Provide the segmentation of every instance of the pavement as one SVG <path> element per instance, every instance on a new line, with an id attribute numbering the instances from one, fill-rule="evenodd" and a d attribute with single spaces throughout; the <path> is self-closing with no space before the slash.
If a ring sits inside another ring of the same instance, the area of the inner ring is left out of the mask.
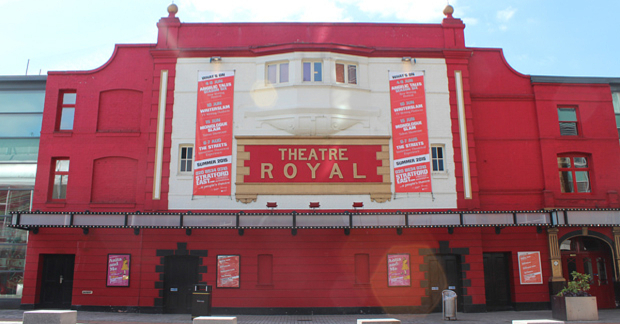
<path id="1" fill-rule="evenodd" d="M 479 313 L 458 313 L 456 321 L 443 321 L 441 313 L 421 314 L 386 314 L 334 315 L 237 315 L 238 324 L 355 324 L 357 319 L 368 318 L 395 318 L 401 320 L 402 324 L 460 323 L 465 324 L 506 323 L 514 323 L 511 321 L 528 320 L 552 320 L 551 310 L 541 311 L 510 311 Z M 78 323 L 83 324 L 137 324 L 156 323 L 191 324 L 192 320 L 190 314 L 153 314 L 131 313 L 96 312 L 78 311 Z M 599 310 L 599 321 L 572 321 L 566 323 L 587 323 L 610 324 L 620 324 L 620 309 Z M 24 310 L 0 310 L 0 324 L 21 324 Z M 560 321 L 555 323 L 564 323 Z"/>

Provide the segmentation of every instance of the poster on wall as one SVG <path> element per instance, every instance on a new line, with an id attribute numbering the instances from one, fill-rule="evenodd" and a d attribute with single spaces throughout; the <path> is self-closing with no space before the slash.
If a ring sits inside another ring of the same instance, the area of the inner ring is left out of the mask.
<path id="1" fill-rule="evenodd" d="M 520 284 L 543 284 L 543 280 L 542 269 L 541 265 L 540 252 L 537 251 L 533 252 L 518 252 L 518 259 L 520 279 Z"/>
<path id="2" fill-rule="evenodd" d="M 240 255 L 217 255 L 217 288 L 240 288 Z"/>
<path id="3" fill-rule="evenodd" d="M 223 196 L 231 194 L 232 157 L 232 135 L 234 84 L 234 71 L 216 72 L 198 71 L 197 107 L 194 174 L 193 196 Z"/>
<path id="4" fill-rule="evenodd" d="M 387 258 L 388 272 L 388 286 L 390 287 L 411 286 L 410 263 L 410 254 L 388 254 Z"/>
<path id="5" fill-rule="evenodd" d="M 431 168 L 430 147 L 428 141 L 427 113 L 425 95 L 424 72 L 389 72 L 391 118 L 392 122 L 393 165 L 395 184 L 395 192 L 431 192 Z"/>
<path id="6" fill-rule="evenodd" d="M 107 271 L 107 287 L 128 287 L 129 285 L 130 262 L 131 256 L 130 254 L 108 254 Z"/>

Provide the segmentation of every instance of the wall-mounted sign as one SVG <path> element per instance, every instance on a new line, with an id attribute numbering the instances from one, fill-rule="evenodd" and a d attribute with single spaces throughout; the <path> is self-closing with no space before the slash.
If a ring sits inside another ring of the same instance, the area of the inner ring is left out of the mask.
<path id="1" fill-rule="evenodd" d="M 240 255 L 217 255 L 217 281 L 216 283 L 218 288 L 240 288 Z"/>
<path id="2" fill-rule="evenodd" d="M 107 287 L 129 287 L 130 264 L 131 254 L 108 254 L 107 271 Z"/>
<path id="3" fill-rule="evenodd" d="M 411 286 L 410 263 L 410 254 L 387 254 L 388 278 L 388 286 L 391 287 L 407 286 Z"/>
<path id="4" fill-rule="evenodd" d="M 244 183 L 263 182 L 279 183 L 294 182 L 325 182 L 329 183 L 348 182 L 383 182 L 383 177 L 378 174 L 378 169 L 381 165 L 381 160 L 371 159 L 367 157 L 375 157 L 382 149 L 380 145 L 254 145 L 245 147 L 245 152 L 249 152 L 251 157 L 259 155 L 260 159 L 250 159 L 245 166 L 249 167 L 249 174 L 244 177 Z"/>
<path id="5" fill-rule="evenodd" d="M 541 265 L 540 252 L 536 251 L 532 252 L 518 252 L 518 259 L 520 279 L 520 284 L 543 284 L 543 280 L 542 269 Z"/>
<path id="6" fill-rule="evenodd" d="M 391 189 L 389 159 L 389 137 L 336 137 L 332 138 L 296 137 L 261 137 L 237 136 L 238 152 L 237 157 L 236 198 L 246 203 L 256 199 L 257 195 L 305 195 L 328 194 L 370 194 L 371 200 L 382 202 L 391 199 Z"/>
<path id="7" fill-rule="evenodd" d="M 389 72 L 389 78 L 392 124 L 393 164 L 395 184 L 395 192 L 431 192 L 431 160 L 428 139 L 427 113 L 425 97 L 424 72 Z"/>
<path id="8" fill-rule="evenodd" d="M 203 196 L 214 195 L 231 195 L 232 160 L 232 135 L 234 84 L 234 72 L 214 72 L 198 71 L 198 87 L 194 173 L 193 195 Z"/>

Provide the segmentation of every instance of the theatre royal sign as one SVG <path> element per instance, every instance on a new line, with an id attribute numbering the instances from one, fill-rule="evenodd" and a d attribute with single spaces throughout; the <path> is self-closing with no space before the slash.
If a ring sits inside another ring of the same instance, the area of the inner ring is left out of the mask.
<path id="1" fill-rule="evenodd" d="M 373 201 L 383 202 L 390 200 L 391 194 L 389 155 L 389 137 L 335 137 L 331 138 L 301 137 L 249 137 L 237 136 L 237 166 L 236 199 L 246 203 L 256 200 L 257 195 L 333 195 L 340 194 L 353 195 L 368 194 Z"/>

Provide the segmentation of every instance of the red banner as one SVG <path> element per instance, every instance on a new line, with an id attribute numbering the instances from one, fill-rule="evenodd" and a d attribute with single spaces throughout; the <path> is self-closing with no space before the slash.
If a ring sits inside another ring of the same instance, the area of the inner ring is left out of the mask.
<path id="1" fill-rule="evenodd" d="M 392 123 L 392 132 L 394 167 L 395 192 L 431 192 L 431 168 L 430 147 L 428 141 L 428 132 L 423 72 L 404 72 L 400 73 L 390 72 L 389 77 Z"/>
<path id="2" fill-rule="evenodd" d="M 244 183 L 255 183 L 259 182 L 266 183 L 305 182 L 383 182 L 383 176 L 378 174 L 378 169 L 383 163 L 375 157 L 381 150 L 381 145 L 245 145 L 245 151 L 250 153 L 250 160 L 245 162 L 245 166 L 250 168 L 249 174 L 244 177 Z"/>
<path id="3" fill-rule="evenodd" d="M 213 72 L 199 71 L 198 78 L 198 87 L 195 154 L 193 195 L 207 196 L 212 195 L 231 195 L 232 156 L 232 133 L 234 86 L 234 72 Z"/>

